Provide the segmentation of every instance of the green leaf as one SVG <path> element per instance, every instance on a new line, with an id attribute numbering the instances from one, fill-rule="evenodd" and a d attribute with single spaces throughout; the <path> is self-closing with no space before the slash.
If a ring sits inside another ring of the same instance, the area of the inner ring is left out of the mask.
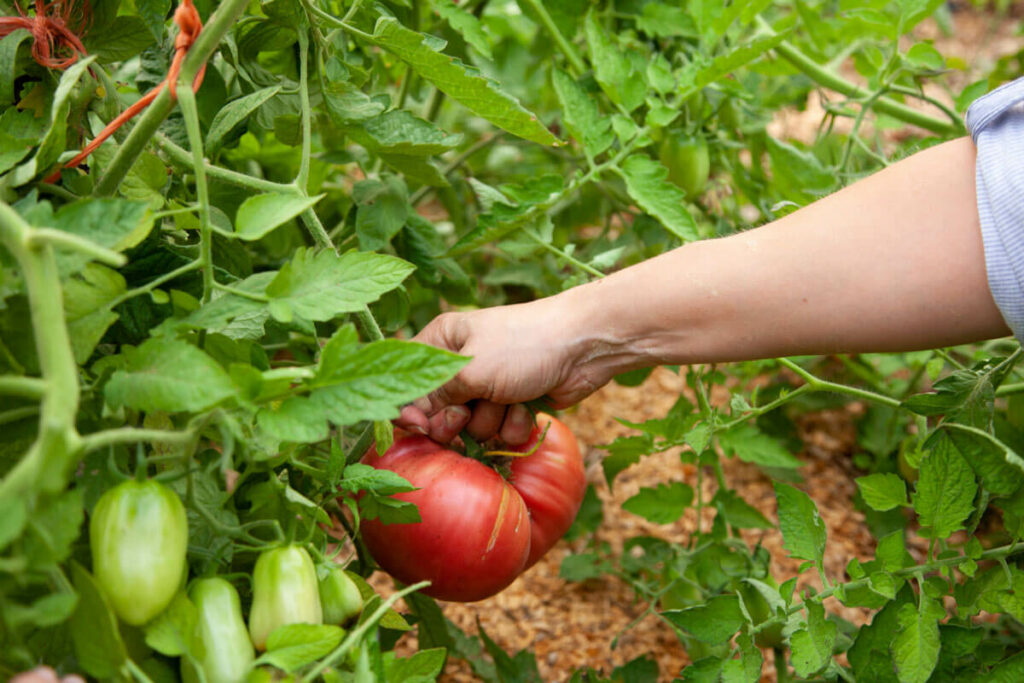
<path id="1" fill-rule="evenodd" d="M 977 486 L 973 471 L 949 440 L 941 440 L 921 462 L 913 502 L 921 527 L 919 534 L 925 538 L 944 539 L 961 528 L 974 509 L 974 502 Z"/>
<path id="2" fill-rule="evenodd" d="M 791 637 L 792 663 L 797 674 L 806 678 L 823 669 L 831 659 L 833 647 L 836 639 L 837 625 L 825 619 L 824 607 L 818 602 L 811 601 L 807 603 L 807 628 L 796 631 Z"/>
<path id="3" fill-rule="evenodd" d="M 581 143 L 587 155 L 592 158 L 606 151 L 614 141 L 609 117 L 602 115 L 596 103 L 572 77 L 560 70 L 554 69 L 552 73 L 552 81 L 563 112 L 563 122 L 572 136 Z"/>
<path id="4" fill-rule="evenodd" d="M 75 487 L 51 499 L 41 499 L 28 520 L 28 531 L 23 535 L 24 553 L 30 564 L 37 570 L 52 568 L 66 560 L 71 553 L 72 546 L 79 537 L 85 514 L 83 500 L 83 491 Z M 50 472 L 51 477 L 60 475 Z"/>
<path id="5" fill-rule="evenodd" d="M 324 195 L 308 197 L 297 195 L 274 193 L 268 193 L 247 197 L 237 211 L 235 225 L 235 235 L 246 241 L 258 240 L 276 228 L 299 215 L 304 211 L 313 207 Z"/>
<path id="6" fill-rule="evenodd" d="M 225 293 L 216 293 L 211 301 L 195 311 L 182 321 L 184 326 L 197 327 L 221 334 L 233 339 L 260 339 L 264 333 L 264 325 L 269 316 L 268 305 L 248 297 Z M 233 289 L 244 291 L 257 297 L 264 296 L 267 286 L 277 274 L 276 270 L 255 274 L 232 285 Z"/>
<path id="7" fill-rule="evenodd" d="M 459 134 L 452 134 L 405 110 L 393 110 L 364 121 L 361 126 L 348 128 L 350 135 L 369 150 L 377 154 L 384 153 L 406 157 L 420 157 L 441 154 L 458 146 L 464 137 Z"/>
<path id="8" fill-rule="evenodd" d="M 139 15 L 149 30 L 154 39 L 159 40 L 163 37 L 165 29 L 165 21 L 171 6 L 171 0 L 136 0 L 135 5 Z"/>
<path id="9" fill-rule="evenodd" d="M 669 524 L 679 519 L 694 499 L 694 491 L 689 485 L 679 482 L 674 482 L 669 484 L 659 484 L 655 487 L 642 487 L 639 492 L 623 502 L 622 508 L 640 516 L 656 524 Z"/>
<path id="10" fill-rule="evenodd" d="M 720 488 L 715 495 L 712 502 L 724 516 L 727 523 L 734 527 L 742 529 L 746 528 L 769 529 L 774 528 L 773 524 L 758 510 L 746 502 L 736 491 L 724 488 Z"/>
<path id="11" fill-rule="evenodd" d="M 639 461 L 641 457 L 655 452 L 653 439 L 649 433 L 635 436 L 619 437 L 611 444 L 604 447 L 610 454 L 602 460 L 602 466 L 606 480 L 610 488 L 619 473 Z"/>
<path id="12" fill-rule="evenodd" d="M 328 435 L 328 426 L 322 410 L 308 398 L 303 396 L 291 396 L 282 400 L 264 404 L 257 413 L 257 422 L 260 428 L 281 441 L 300 443 L 314 443 L 326 439 Z"/>
<path id="13" fill-rule="evenodd" d="M 353 424 L 361 420 L 385 420 L 397 418 L 401 406 L 428 393 L 453 377 L 467 363 L 468 359 L 434 347 L 416 343 L 396 340 L 382 340 L 357 349 L 337 342 L 332 338 L 324 348 L 321 357 L 321 364 L 316 377 L 310 384 L 311 398 L 337 426 Z"/>
<path id="14" fill-rule="evenodd" d="M 94 578 L 78 562 L 71 562 L 71 580 L 80 599 L 70 621 L 70 630 L 75 653 L 79 665 L 87 673 L 99 679 L 111 678 L 118 674 L 127 659 L 127 653 L 119 632 L 116 619 Z"/>
<path id="15" fill-rule="evenodd" d="M 464 40 L 488 60 L 493 59 L 490 42 L 479 20 L 475 15 L 467 11 L 450 0 L 431 0 L 431 4 L 440 16 L 447 21 L 450 26 L 462 36 Z"/>
<path id="16" fill-rule="evenodd" d="M 781 180 L 785 180 L 791 188 L 799 192 L 815 196 L 823 195 L 830 191 L 836 184 L 834 173 L 823 165 L 811 152 L 798 149 L 794 146 L 769 136 L 766 141 L 773 172 Z"/>
<path id="17" fill-rule="evenodd" d="M 461 62 L 434 49 L 421 34 L 405 27 L 392 17 L 381 17 L 376 24 L 373 36 L 374 41 L 404 61 L 423 78 L 433 84 L 440 90 L 472 111 L 500 128 L 525 139 L 546 145 L 558 144 L 558 139 L 514 98 L 500 90 L 489 80 L 473 73 Z"/>
<path id="18" fill-rule="evenodd" d="M 919 597 L 920 605 L 917 609 L 913 604 L 903 605 L 897 615 L 900 629 L 893 642 L 893 655 L 899 677 L 900 683 L 927 683 L 938 661 L 940 642 L 938 620 L 945 617 L 945 611 L 939 603 L 922 593 Z"/>
<path id="19" fill-rule="evenodd" d="M 219 110 L 211 124 L 205 141 L 206 153 L 213 154 L 225 141 L 231 132 L 265 103 L 277 94 L 280 90 L 281 86 L 273 86 L 256 91 L 232 101 Z"/>
<path id="20" fill-rule="evenodd" d="M 105 387 L 106 399 L 114 406 L 122 405 L 144 411 L 197 412 L 216 404 L 234 394 L 235 388 L 226 372 L 209 356 L 191 344 L 171 337 L 153 337 L 137 348 L 125 350 L 126 369 L 116 371 Z"/>
<path id="21" fill-rule="evenodd" d="M 754 423 L 742 423 L 730 429 L 717 434 L 718 441 L 724 452 L 728 454 L 734 454 L 744 461 L 767 467 L 795 468 L 800 467 L 803 463 L 789 452 L 780 442 L 760 431 Z"/>
<path id="22" fill-rule="evenodd" d="M 696 240 L 698 237 L 696 224 L 684 205 L 685 193 L 674 184 L 667 180 L 668 170 L 659 162 L 641 154 L 634 154 L 627 158 L 620 167 L 629 194 L 645 211 L 659 220 L 671 233 L 684 242 Z"/>
<path id="23" fill-rule="evenodd" d="M 26 39 L 30 39 L 32 35 L 27 29 L 18 28 L 0 40 L 0 107 L 7 107 L 15 102 L 15 96 L 16 60 L 19 47 Z"/>
<path id="24" fill-rule="evenodd" d="M 584 27 L 591 62 L 594 68 L 594 76 L 600 86 L 612 101 L 622 106 L 627 112 L 631 112 L 643 103 L 647 90 L 643 75 L 636 72 L 632 61 L 621 51 L 594 12 L 589 12 L 585 18 Z"/>
<path id="25" fill-rule="evenodd" d="M 257 660 L 256 664 L 269 664 L 290 673 L 327 655 L 339 645 L 344 635 L 344 629 L 334 625 L 288 624 L 276 628 L 267 638 L 266 653 Z"/>
<path id="26" fill-rule="evenodd" d="M 69 278 L 65 284 L 63 293 L 65 316 L 76 362 L 85 364 L 109 327 L 118 319 L 118 315 L 112 312 L 110 305 L 127 290 L 125 279 L 116 271 L 98 264 L 88 264 L 81 272 Z"/>
<path id="27" fill-rule="evenodd" d="M 405 184 L 401 179 L 386 173 L 381 180 L 371 179 L 358 182 L 353 186 L 352 199 L 357 204 L 356 221 L 356 231 L 361 249 L 367 251 L 379 250 L 387 247 L 391 240 L 402 228 L 409 212 L 408 203 L 408 192 Z"/>
<path id="28" fill-rule="evenodd" d="M 272 301 L 285 306 L 294 315 L 305 320 L 316 321 L 330 320 L 338 315 L 362 310 L 364 306 L 376 300 L 383 294 L 395 288 L 414 270 L 414 266 L 400 259 L 387 255 L 350 251 L 340 256 L 329 250 L 318 251 L 300 247 L 266 287 L 266 294 Z"/>
<path id="29" fill-rule="evenodd" d="M 954 449 L 968 463 L 986 490 L 995 496 L 1008 496 L 1018 491 L 1024 483 L 1024 460 L 1018 454 L 981 434 L 959 430 L 953 425 L 947 424 L 944 428 L 938 430 L 925 441 L 924 448 L 932 451 L 940 449 L 944 452 Z"/>
<path id="30" fill-rule="evenodd" d="M 901 506 L 909 505 L 907 498 L 906 484 L 900 476 L 892 473 L 877 473 L 857 478 L 856 482 L 865 501 L 871 508 L 881 511 L 885 511 Z"/>
<path id="31" fill-rule="evenodd" d="M 353 463 L 344 468 L 344 477 L 339 484 L 340 489 L 354 494 L 360 491 L 365 491 L 384 496 L 417 490 L 414 486 L 398 474 L 389 470 L 379 469 L 360 463 Z"/>
<path id="32" fill-rule="evenodd" d="M 148 646 L 166 656 L 180 656 L 190 652 L 190 644 L 198 617 L 197 609 L 187 596 L 186 592 L 182 591 L 175 595 L 167 609 L 145 626 L 145 641 Z"/>
<path id="33" fill-rule="evenodd" d="M 807 494 L 787 484 L 775 482 L 774 485 L 778 506 L 779 527 L 783 535 L 784 545 L 793 558 L 822 562 L 826 541 L 826 528 L 814 503 Z"/>
<path id="34" fill-rule="evenodd" d="M 855 642 L 847 653 L 856 679 L 881 683 L 898 683 L 891 652 L 893 637 L 899 626 L 898 616 L 901 608 L 912 603 L 914 594 L 909 585 L 905 585 L 895 600 L 889 602 L 873 616 L 871 623 L 862 627 L 857 634 Z"/>
<path id="35" fill-rule="evenodd" d="M 390 683 L 433 683 L 443 668 L 448 651 L 442 647 L 419 650 L 409 658 L 396 658 L 389 660 L 385 666 L 385 682 Z"/>
<path id="36" fill-rule="evenodd" d="M 735 46 L 732 50 L 719 55 L 711 63 L 696 61 L 687 67 L 681 80 L 689 86 L 683 91 L 688 94 L 697 91 L 710 84 L 721 79 L 728 74 L 756 60 L 787 39 L 790 29 L 773 35 L 768 35 L 753 39 L 747 43 Z"/>
<path id="37" fill-rule="evenodd" d="M 115 251 L 122 252 L 136 246 L 146 238 L 153 226 L 153 219 L 146 202 L 114 198 L 97 198 L 76 201 L 62 206 L 54 216 L 54 228 L 88 240 L 102 247 Z M 57 263 L 63 277 L 78 271 L 90 261 L 89 257 L 76 251 L 57 250 Z"/>
<path id="38" fill-rule="evenodd" d="M 0 552 L 20 536 L 25 526 L 28 516 L 27 510 L 22 499 L 11 496 L 0 500 Z"/>
<path id="39" fill-rule="evenodd" d="M 581 553 L 564 556 L 559 571 L 559 577 L 568 581 L 580 582 L 601 577 L 613 568 L 595 553 Z"/>
<path id="40" fill-rule="evenodd" d="M 478 619 L 477 624 L 480 637 L 488 654 L 492 656 L 499 679 L 504 683 L 542 683 L 542 682 L 533 653 L 529 650 L 522 650 L 512 657 L 499 647 L 485 632 Z"/>
<path id="41" fill-rule="evenodd" d="M 675 625 L 691 634 L 698 640 L 712 644 L 722 644 L 728 642 L 737 631 L 748 621 L 743 613 L 737 595 L 729 594 L 711 598 L 704 604 L 682 610 L 671 610 L 661 613 Z"/>
<path id="42" fill-rule="evenodd" d="M 148 47 L 156 42 L 154 35 L 141 17 L 126 15 L 119 15 L 100 32 L 90 32 L 86 34 L 84 44 L 89 53 L 98 56 L 99 62 L 107 64 L 127 60 L 138 55 Z"/>

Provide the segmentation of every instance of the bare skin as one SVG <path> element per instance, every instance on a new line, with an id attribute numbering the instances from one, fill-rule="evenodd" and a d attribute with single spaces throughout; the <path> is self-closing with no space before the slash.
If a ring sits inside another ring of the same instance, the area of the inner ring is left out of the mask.
<path id="1" fill-rule="evenodd" d="M 967 137 L 925 150 L 773 223 L 730 237 L 689 244 L 599 280 L 532 303 L 438 316 L 414 339 L 474 358 L 451 382 L 405 409 L 399 422 L 447 443 L 465 426 L 477 439 L 498 435 L 509 443 L 525 442 L 532 424 L 522 402 L 546 395 L 562 407 L 577 403 L 622 371 L 655 365 L 729 361 L 809 354 L 901 351 L 941 347 L 1004 336 L 1010 333 L 989 292 L 975 198 L 975 146 Z"/>

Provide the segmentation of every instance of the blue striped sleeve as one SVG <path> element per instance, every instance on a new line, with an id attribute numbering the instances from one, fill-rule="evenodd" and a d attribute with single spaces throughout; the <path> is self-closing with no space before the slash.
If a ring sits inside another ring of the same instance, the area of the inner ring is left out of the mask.
<path id="1" fill-rule="evenodd" d="M 988 281 L 993 297 L 1005 320 L 1018 340 L 1024 340 L 1024 152 L 1024 77 L 1002 86 L 975 101 L 967 111 L 966 124 L 977 147 L 976 175 L 978 212 L 982 231 Z"/>

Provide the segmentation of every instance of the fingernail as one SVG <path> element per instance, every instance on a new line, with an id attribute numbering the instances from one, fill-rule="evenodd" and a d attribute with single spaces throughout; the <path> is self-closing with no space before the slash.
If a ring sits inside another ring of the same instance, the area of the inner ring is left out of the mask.
<path id="1" fill-rule="evenodd" d="M 421 426 L 417 425 L 412 425 L 407 427 L 408 431 L 412 432 L 417 434 L 426 436 L 428 433 L 426 429 Z"/>
<path id="2" fill-rule="evenodd" d="M 445 409 L 445 424 L 450 428 L 460 427 L 467 421 L 470 416 L 470 411 L 464 406 L 453 406 Z"/>

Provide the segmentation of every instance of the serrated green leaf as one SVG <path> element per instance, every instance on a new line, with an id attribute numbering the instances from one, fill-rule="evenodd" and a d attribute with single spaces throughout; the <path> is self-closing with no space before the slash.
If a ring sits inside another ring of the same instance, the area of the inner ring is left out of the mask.
<path id="1" fill-rule="evenodd" d="M 705 604 L 681 610 L 671 610 L 661 613 L 672 623 L 691 634 L 700 641 L 713 644 L 726 643 L 747 621 L 740 606 L 739 599 L 735 594 L 713 597 Z"/>
<path id="2" fill-rule="evenodd" d="M 604 447 L 610 454 L 602 460 L 602 467 L 610 489 L 613 484 L 614 480 L 619 473 L 631 465 L 639 462 L 640 458 L 655 451 L 653 439 L 649 433 L 637 436 L 619 437 L 611 444 Z"/>
<path id="3" fill-rule="evenodd" d="M 422 157 L 441 154 L 458 146 L 464 137 L 460 134 L 452 134 L 405 110 L 393 110 L 367 120 L 361 126 L 348 128 L 353 138 L 374 153 L 385 153 L 407 157 Z"/>
<path id="4" fill-rule="evenodd" d="M 584 22 L 584 30 L 596 80 L 610 99 L 623 107 L 627 112 L 631 112 L 643 103 L 646 92 L 646 85 L 642 74 L 638 74 L 634 69 L 632 61 L 619 48 L 615 43 L 612 36 L 601 23 L 595 12 L 588 12 Z"/>
<path id="5" fill-rule="evenodd" d="M 685 207 L 685 193 L 667 179 L 668 171 L 661 163 L 641 154 L 634 154 L 627 158 L 620 167 L 629 194 L 645 211 L 659 220 L 671 233 L 684 242 L 696 240 L 698 236 L 695 222 Z"/>
<path id="6" fill-rule="evenodd" d="M 188 342 L 169 337 L 153 337 L 134 349 L 125 350 L 126 369 L 116 371 L 105 387 L 106 400 L 117 407 L 122 405 L 144 411 L 199 412 L 235 394 L 235 387 L 222 367 L 205 353 Z"/>
<path id="7" fill-rule="evenodd" d="M 112 198 L 97 198 L 76 201 L 62 206 L 54 216 L 54 228 L 84 238 L 102 247 L 115 251 L 124 251 L 138 245 L 149 233 L 154 223 L 146 202 Z M 58 267 L 63 277 L 78 271 L 92 259 L 78 251 L 58 250 L 57 257 Z"/>
<path id="8" fill-rule="evenodd" d="M 468 359 L 434 347 L 416 343 L 396 340 L 386 340 L 375 342 L 360 348 L 331 343 L 333 339 L 324 348 L 321 357 L 321 364 L 316 377 L 310 384 L 312 401 L 322 409 L 330 420 L 339 426 L 353 424 L 362 420 L 389 420 L 399 416 L 399 407 L 426 394 L 450 379 L 467 363 Z"/>
<path id="9" fill-rule="evenodd" d="M 893 655 L 900 683 L 927 683 L 938 661 L 940 642 L 938 620 L 945 616 L 945 611 L 939 603 L 921 593 L 919 607 L 909 604 L 903 605 L 898 614 L 900 630 L 893 642 Z"/>
<path id="10" fill-rule="evenodd" d="M 401 179 L 386 173 L 381 180 L 369 179 L 356 183 L 353 188 L 352 197 L 357 206 L 356 215 L 356 231 L 361 249 L 371 251 L 385 248 L 405 224 L 409 212 L 407 187 Z"/>
<path id="11" fill-rule="evenodd" d="M 609 118 L 602 115 L 595 102 L 571 76 L 555 68 L 552 73 L 552 82 L 563 111 L 563 122 L 571 135 L 581 143 L 588 156 L 595 157 L 607 150 L 614 141 Z"/>
<path id="12" fill-rule="evenodd" d="M 716 505 L 728 524 L 734 527 L 743 529 L 747 528 L 770 529 L 775 527 L 761 512 L 749 504 L 735 491 L 730 489 L 720 488 L 712 500 L 712 504 Z"/>
<path id="13" fill-rule="evenodd" d="M 384 496 L 416 490 L 414 486 L 398 474 L 389 470 L 379 469 L 360 463 L 353 463 L 344 468 L 343 478 L 338 485 L 341 490 L 356 493 L 360 491 L 365 491 Z"/>
<path id="14" fill-rule="evenodd" d="M 281 90 L 280 86 L 273 86 L 256 91 L 232 101 L 220 109 L 211 124 L 205 140 L 206 153 L 212 154 L 220 147 L 231 132 L 252 114 Z"/>
<path id="15" fill-rule="evenodd" d="M 944 429 L 937 430 L 924 444 L 925 450 L 950 449 L 957 451 L 970 466 L 986 490 L 995 496 L 1008 496 L 1017 492 L 1024 484 L 1024 460 L 1015 452 L 1000 444 L 977 433 L 956 429 L 954 425 L 946 425 Z"/>
<path id="16" fill-rule="evenodd" d="M 467 11 L 450 0 L 431 0 L 431 4 L 442 18 L 446 20 L 451 27 L 462 35 L 463 39 L 489 61 L 492 57 L 490 41 L 484 31 L 480 21 L 475 15 Z"/>
<path id="17" fill-rule="evenodd" d="M 826 541 L 826 528 L 814 503 L 807 494 L 787 484 L 775 482 L 774 486 L 778 505 L 779 526 L 784 538 L 784 546 L 794 558 L 820 562 L 823 558 Z"/>
<path id="18" fill-rule="evenodd" d="M 190 652 L 190 644 L 198 616 L 196 607 L 188 598 L 186 593 L 182 591 L 175 595 L 167 609 L 145 626 L 145 641 L 147 645 L 162 654 L 169 656 L 180 656 Z"/>
<path id="19" fill-rule="evenodd" d="M 267 652 L 257 660 L 255 664 L 269 664 L 290 673 L 325 656 L 338 646 L 344 636 L 344 630 L 336 625 L 287 624 L 279 627 L 269 634 L 266 644 Z"/>
<path id="20" fill-rule="evenodd" d="M 972 470 L 949 440 L 941 440 L 921 462 L 918 479 L 913 497 L 913 504 L 921 526 L 920 535 L 925 538 L 943 539 L 961 528 L 974 509 L 974 500 L 977 489 L 977 484 Z"/>
<path id="21" fill-rule="evenodd" d="M 856 482 L 864 500 L 871 508 L 881 511 L 889 510 L 897 507 L 910 505 L 907 499 L 906 484 L 902 478 L 892 473 L 877 473 L 857 478 Z"/>
<path id="22" fill-rule="evenodd" d="M 18 28 L 0 40 L 0 107 L 7 107 L 15 102 L 15 91 L 14 86 L 16 74 L 16 60 L 19 47 L 24 41 L 32 37 L 31 32 L 24 28 Z"/>
<path id="23" fill-rule="evenodd" d="M 281 401 L 275 401 L 262 406 L 256 416 L 259 427 L 280 441 L 299 443 L 314 443 L 326 439 L 329 432 L 327 423 L 322 410 L 305 396 L 291 396 Z"/>
<path id="24" fill-rule="evenodd" d="M 744 461 L 767 467 L 774 467 L 793 468 L 800 467 L 803 463 L 789 452 L 780 442 L 760 431 L 754 423 L 742 423 L 730 429 L 717 433 L 717 439 L 723 450 L 728 454 L 734 454 Z"/>
<path id="25" fill-rule="evenodd" d="M 669 524 L 679 519 L 694 499 L 694 491 L 689 485 L 679 482 L 673 482 L 669 484 L 659 484 L 655 487 L 642 487 L 639 492 L 623 502 L 622 508 L 646 519 L 656 524 Z"/>
<path id="26" fill-rule="evenodd" d="M 393 256 L 379 254 L 350 251 L 340 256 L 331 251 L 299 248 L 266 287 L 266 294 L 271 300 L 286 305 L 295 316 L 309 321 L 327 321 L 341 314 L 362 310 L 364 306 L 376 300 L 383 294 L 395 288 L 414 270 L 414 266 Z"/>
<path id="27" fill-rule="evenodd" d="M 500 128 L 525 139 L 546 145 L 558 144 L 558 139 L 531 113 L 525 109 L 516 99 L 505 93 L 484 77 L 473 73 L 461 62 L 434 49 L 421 34 L 405 27 L 392 17 L 381 17 L 376 24 L 373 36 L 374 41 L 404 61 L 424 79 L 431 82 L 440 90 L 472 111 Z"/>
<path id="28" fill-rule="evenodd" d="M 127 287 L 124 277 L 114 270 L 98 264 L 88 264 L 81 272 L 70 277 L 65 283 L 63 292 L 65 316 L 76 362 L 85 364 L 109 327 L 119 318 L 111 309 L 110 304 L 126 291 Z"/>
<path id="29" fill-rule="evenodd" d="M 446 660 L 447 651 L 443 646 L 419 651 L 407 658 L 395 658 L 388 661 L 385 667 L 385 682 L 390 683 L 430 683 L 436 680 L 442 669 Z"/>
<path id="30" fill-rule="evenodd" d="M 281 225 L 314 206 L 324 195 L 308 197 L 297 195 L 274 193 L 266 193 L 248 197 L 239 207 L 236 216 L 234 235 L 244 240 L 249 241 L 260 239 Z"/>
<path id="31" fill-rule="evenodd" d="M 812 601 L 807 603 L 807 628 L 798 630 L 791 636 L 792 664 L 797 674 L 806 678 L 823 669 L 830 661 L 837 631 L 837 625 L 825 619 L 824 609 L 820 603 Z"/>

